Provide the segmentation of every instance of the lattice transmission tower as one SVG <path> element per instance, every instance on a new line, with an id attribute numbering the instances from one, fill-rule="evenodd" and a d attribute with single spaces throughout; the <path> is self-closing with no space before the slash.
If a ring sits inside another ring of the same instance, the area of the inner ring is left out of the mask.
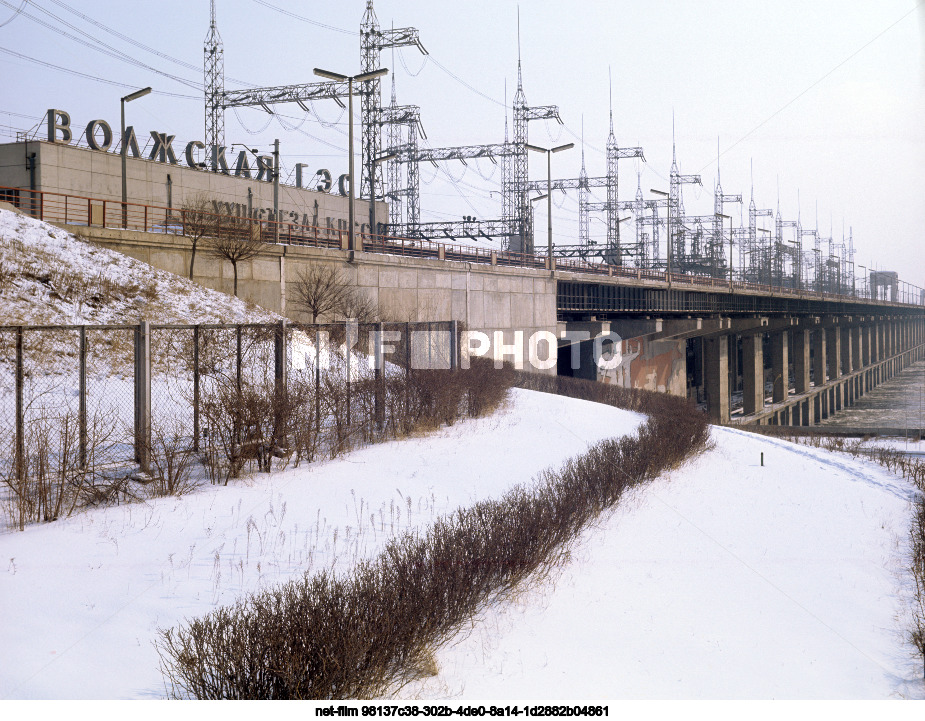
<path id="1" fill-rule="evenodd" d="M 204 42 L 205 139 L 207 166 L 216 171 L 215 147 L 224 146 L 224 109 L 222 105 L 222 99 L 224 92 L 224 71 L 223 44 L 216 23 L 215 0 L 211 0 L 210 9 L 210 27 Z"/>
<path id="2" fill-rule="evenodd" d="M 213 0 L 212 24 L 206 42 L 206 87 L 207 143 L 210 148 L 224 148 L 224 110 L 234 107 L 260 107 L 272 114 L 271 106 L 286 103 L 297 103 L 304 112 L 310 112 L 308 103 L 315 100 L 332 99 L 343 107 L 342 99 L 348 96 L 347 82 L 318 82 L 230 91 L 224 91 L 224 71 L 221 42 L 216 26 Z M 379 79 L 358 84 L 353 93 L 361 95 L 362 153 L 362 176 L 360 197 L 369 197 L 370 180 L 375 171 L 376 187 L 381 188 L 381 169 L 373 161 L 380 156 L 382 127 L 381 84 Z M 415 45 L 423 54 L 428 53 L 420 42 L 417 29 L 407 28 L 380 30 L 373 8 L 373 0 L 367 0 L 361 28 L 361 72 L 378 69 L 382 49 Z M 210 132 L 210 126 L 220 128 L 220 132 Z M 214 160 L 211 169 L 217 170 Z M 218 57 L 218 62 L 209 59 Z"/>

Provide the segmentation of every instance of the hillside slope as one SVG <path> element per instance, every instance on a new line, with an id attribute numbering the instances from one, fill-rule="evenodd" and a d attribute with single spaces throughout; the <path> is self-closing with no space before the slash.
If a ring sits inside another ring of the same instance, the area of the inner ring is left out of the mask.
<path id="1" fill-rule="evenodd" d="M 196 283 L 117 252 L 93 245 L 55 226 L 0 207 L 0 325 L 105 324 L 130 324 L 145 320 L 157 323 L 212 323 L 271 322 L 281 318 L 276 314 L 222 293 L 208 289 Z"/>

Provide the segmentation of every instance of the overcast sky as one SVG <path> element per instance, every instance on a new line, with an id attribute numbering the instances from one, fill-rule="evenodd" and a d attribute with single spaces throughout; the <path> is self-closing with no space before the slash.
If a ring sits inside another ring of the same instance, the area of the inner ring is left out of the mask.
<path id="1" fill-rule="evenodd" d="M 683 174 L 702 174 L 704 188 L 685 186 L 686 212 L 711 215 L 718 137 L 723 191 L 750 197 L 750 162 L 754 164 L 754 198 L 761 209 L 780 206 L 785 221 L 797 218 L 799 193 L 803 228 L 818 226 L 824 236 L 853 228 L 857 264 L 899 271 L 901 278 L 925 287 L 925 261 L 922 254 L 925 214 L 925 1 L 744 0 L 520 2 L 520 32 L 524 87 L 529 105 L 558 105 L 565 125 L 530 123 L 530 141 L 540 145 L 579 141 L 584 123 L 586 165 L 590 176 L 605 174 L 603 151 L 608 129 L 608 69 L 612 74 L 614 124 L 619 145 L 644 147 L 646 162 L 620 161 L 620 199 L 632 199 L 640 170 L 643 189 L 667 189 L 674 114 L 678 164 Z M 0 0 L 0 125 L 23 130 L 38 123 L 49 107 L 69 111 L 78 130 L 97 117 L 119 126 L 119 97 L 137 86 L 185 96 L 153 95 L 128 105 L 128 120 L 142 139 L 151 129 L 175 134 L 178 156 L 184 141 L 203 138 L 202 49 L 209 18 L 208 0 L 161 0 L 155 4 L 103 0 Z M 517 1 L 377 0 L 375 7 L 381 26 L 416 27 L 430 56 L 426 59 L 412 48 L 383 53 L 382 64 L 396 75 L 399 103 L 419 105 L 431 147 L 501 142 L 504 131 L 506 82 L 508 106 L 517 87 Z M 226 89 L 311 82 L 316 65 L 349 75 L 360 71 L 359 28 L 366 1 L 217 0 L 218 26 L 224 42 Z M 265 149 L 279 136 L 286 171 L 298 161 L 346 173 L 346 117 L 332 101 L 315 103 L 312 115 L 295 106 L 279 107 L 284 125 L 261 110 L 228 111 L 225 140 Z M 422 167 L 422 220 L 501 217 L 500 168 L 486 162 Z M 556 195 L 553 223 L 559 242 L 577 242 L 577 197 Z M 26 15 L 92 43 L 61 20 L 154 69 L 142 68 L 81 45 Z M 582 153 L 578 148 L 554 156 L 553 175 L 576 178 Z M 545 178 L 545 160 L 531 156 L 530 179 Z M 128 39 L 120 38 L 68 11 L 69 6 Z M 592 238 L 605 239 L 603 219 L 591 221 Z M 84 78 L 16 56 L 11 52 L 80 73 Z M 545 204 L 539 204 L 535 223 L 545 227 Z M 0 142 L 9 141 L 10 128 L 2 127 Z M 134 43 L 144 44 L 169 58 L 146 51 Z M 157 71 L 186 79 L 186 85 Z"/>

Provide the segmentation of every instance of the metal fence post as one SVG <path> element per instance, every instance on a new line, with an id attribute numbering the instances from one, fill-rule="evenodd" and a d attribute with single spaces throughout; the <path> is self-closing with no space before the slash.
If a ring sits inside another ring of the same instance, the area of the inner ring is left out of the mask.
<path id="1" fill-rule="evenodd" d="M 356 320 L 349 320 L 345 320 L 346 374 L 346 418 L 348 429 L 351 425 L 351 402 L 352 348 L 356 341 L 358 333 Z"/>
<path id="2" fill-rule="evenodd" d="M 284 318 L 276 326 L 274 338 L 274 376 L 277 390 L 285 393 L 288 386 L 288 353 L 287 322 Z"/>
<path id="3" fill-rule="evenodd" d="M 148 473 L 150 466 L 151 434 L 151 368 L 150 345 L 150 321 L 141 321 L 135 331 L 135 376 L 134 380 L 135 390 L 135 459 L 143 472 Z"/>
<path id="4" fill-rule="evenodd" d="M 375 399 L 374 404 L 375 420 L 378 428 L 381 432 L 384 426 L 385 412 L 384 404 L 385 396 L 385 384 L 384 361 L 383 343 L 384 325 L 381 321 L 376 324 L 374 353 L 375 359 L 374 377 Z"/>
<path id="5" fill-rule="evenodd" d="M 316 325 L 315 336 L 315 352 L 316 350 L 315 360 L 315 432 L 320 436 L 321 429 L 320 424 L 320 372 L 320 333 Z"/>
<path id="6" fill-rule="evenodd" d="M 16 332 L 16 359 L 15 364 L 16 408 L 15 431 L 15 450 L 16 476 L 18 481 L 24 481 L 25 471 L 24 432 L 24 404 L 23 339 L 24 327 L 19 325 Z"/>
<path id="7" fill-rule="evenodd" d="M 236 388 L 238 393 L 240 394 L 242 388 L 243 374 L 243 328 L 241 324 L 236 325 Z"/>
<path id="8" fill-rule="evenodd" d="M 406 321 L 405 326 L 405 332 L 406 336 L 405 347 L 406 377 L 410 382 L 411 374 L 412 348 L 411 323 Z"/>
<path id="9" fill-rule="evenodd" d="M 82 325 L 79 332 L 79 389 L 78 394 L 79 398 L 78 409 L 79 443 L 79 466 L 85 469 L 87 461 L 87 444 L 88 440 L 87 427 L 87 344 L 86 327 Z"/>
<path id="10" fill-rule="evenodd" d="M 405 351 L 406 373 L 405 396 L 405 413 L 409 414 L 411 399 L 411 381 L 412 375 L 411 371 L 412 349 L 411 322 L 405 322 Z"/>
<path id="11" fill-rule="evenodd" d="M 193 367 L 192 371 L 193 379 L 193 452 L 198 453 L 200 449 L 200 338 L 201 328 L 199 324 L 193 327 Z"/>

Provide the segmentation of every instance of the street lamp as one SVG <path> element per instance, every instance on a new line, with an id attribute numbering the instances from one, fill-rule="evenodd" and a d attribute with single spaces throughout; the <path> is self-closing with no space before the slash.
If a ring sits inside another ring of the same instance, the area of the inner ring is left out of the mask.
<path id="1" fill-rule="evenodd" d="M 547 157 L 547 189 L 548 211 L 548 249 L 549 267 L 552 272 L 554 268 L 553 262 L 552 223 L 551 176 L 551 154 L 566 150 L 574 147 L 574 143 L 570 143 L 548 149 L 535 146 L 529 144 L 525 144 L 526 148 L 536 152 L 546 153 Z"/>
<path id="2" fill-rule="evenodd" d="M 369 221 L 369 233 L 371 237 L 377 236 L 376 222 L 375 195 L 375 166 L 380 163 L 394 159 L 398 157 L 397 153 L 389 153 L 389 154 L 381 156 L 372 160 L 372 164 L 373 170 L 370 174 L 370 198 Z"/>
<path id="3" fill-rule="evenodd" d="M 279 213 L 279 189 L 280 167 L 279 139 L 274 139 L 274 146 L 273 154 L 274 162 L 273 175 L 274 191 L 273 195 L 274 211 L 274 240 L 275 244 L 279 244 L 279 234 L 280 230 Z M 232 144 L 232 149 L 236 146 L 242 147 L 253 155 L 257 162 L 261 163 L 258 149 L 249 147 L 243 144 Z"/>
<path id="4" fill-rule="evenodd" d="M 668 286 L 670 289 L 672 283 L 671 272 L 672 248 L 671 226 L 670 221 L 671 210 L 670 193 L 649 188 L 651 192 L 666 198 L 667 210 L 667 250 L 667 266 Z"/>
<path id="5" fill-rule="evenodd" d="M 349 157 L 348 166 L 349 183 L 348 234 L 348 246 L 351 262 L 355 248 L 355 234 L 354 230 L 355 218 L 354 200 L 355 196 L 354 152 L 353 113 L 353 81 L 361 82 L 371 80 L 388 74 L 388 69 L 384 68 L 352 76 L 343 75 L 318 68 L 313 69 L 315 75 L 331 80 L 348 83 L 348 153 Z"/>
<path id="6" fill-rule="evenodd" d="M 125 123 L 125 103 L 138 99 L 152 92 L 152 87 L 146 87 L 121 98 L 121 169 L 122 211 L 122 227 L 127 228 L 127 192 L 126 169 L 126 159 L 127 155 Z"/>

